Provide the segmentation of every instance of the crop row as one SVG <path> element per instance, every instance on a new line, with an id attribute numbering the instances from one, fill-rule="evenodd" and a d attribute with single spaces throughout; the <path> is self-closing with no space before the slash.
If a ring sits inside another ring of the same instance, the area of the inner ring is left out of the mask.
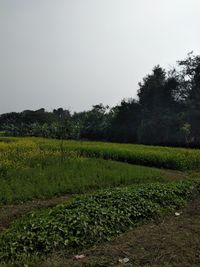
<path id="1" fill-rule="evenodd" d="M 5 154 L 8 149 L 11 156 L 8 158 L 13 158 L 17 152 L 24 153 L 29 153 L 31 152 L 34 156 L 34 151 L 40 151 L 40 153 L 52 152 L 61 151 L 63 156 L 64 154 L 69 156 L 74 153 L 74 155 L 79 156 L 96 157 L 106 159 L 110 159 L 118 161 L 148 166 L 152 166 L 162 168 L 181 170 L 187 170 L 196 169 L 200 168 L 200 150 L 181 148 L 151 146 L 127 144 L 120 144 L 100 142 L 72 141 L 64 141 L 47 139 L 35 138 L 20 138 L 10 139 L 6 138 L 7 143 L 5 144 L 0 143 L 0 151 Z M 12 140 L 16 142 L 7 142 Z"/>
<path id="2" fill-rule="evenodd" d="M 126 158 L 131 153 L 126 152 L 126 145 L 118 145 L 109 143 L 87 142 L 63 141 L 35 138 L 2 138 L 0 144 L 0 202 L 4 204 L 30 200 L 34 198 L 48 198 L 57 195 L 68 193 L 83 193 L 104 188 L 141 183 L 158 182 L 166 182 L 170 180 L 165 171 L 147 167 L 128 164 Z M 116 149 L 112 154 L 109 149 Z M 104 159 L 115 159 L 121 162 Z M 159 151 L 156 147 L 154 151 Z M 131 155 L 135 153 L 133 150 Z M 148 165 L 147 162 L 143 165 Z M 87 158 L 83 156 L 92 157 Z"/>
<path id="3" fill-rule="evenodd" d="M 181 206 L 193 196 L 195 192 L 199 192 L 200 183 L 191 181 L 184 181 L 167 184 L 156 184 L 142 185 L 135 187 L 119 188 L 111 190 L 106 190 L 98 193 L 75 198 L 70 202 L 60 205 L 54 208 L 29 214 L 17 220 L 0 238 L 0 259 L 2 263 L 11 262 L 16 266 L 22 266 L 23 263 L 40 256 L 56 250 L 65 250 L 65 252 L 87 247 L 104 240 L 108 240 L 113 236 L 118 234 L 142 222 L 173 211 Z"/>

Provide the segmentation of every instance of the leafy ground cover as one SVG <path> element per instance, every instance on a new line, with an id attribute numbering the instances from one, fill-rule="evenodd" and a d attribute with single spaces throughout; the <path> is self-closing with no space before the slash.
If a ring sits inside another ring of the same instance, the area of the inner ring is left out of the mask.
<path id="1" fill-rule="evenodd" d="M 108 240 L 113 236 L 118 234 L 145 221 L 173 211 L 180 207 L 193 197 L 195 193 L 199 192 L 199 182 L 195 181 L 183 181 L 165 184 L 156 183 L 147 185 L 140 185 L 133 187 L 119 188 L 111 190 L 107 190 L 97 193 L 76 198 L 69 203 L 64 204 L 51 209 L 30 214 L 16 221 L 0 238 L 0 258 L 2 262 L 13 262 L 15 266 L 21 266 L 32 258 L 32 264 L 37 257 L 59 249 L 67 251 L 88 247 L 98 242 Z"/>
<path id="2" fill-rule="evenodd" d="M 79 250 L 76 253 L 80 255 L 86 255 L 84 259 L 77 261 L 74 260 L 74 254 L 60 253 L 53 253 L 36 267 L 119 267 L 123 266 L 118 259 L 128 258 L 129 262 L 124 266 L 128 267 L 139 267 L 143 266 L 148 267 L 195 267 L 200 266 L 200 256 L 199 252 L 200 236 L 200 199 L 197 198 L 184 208 L 179 209 L 180 216 L 176 216 L 174 213 L 170 215 L 137 227 L 118 236 L 110 241 L 99 244 L 87 249 Z"/>

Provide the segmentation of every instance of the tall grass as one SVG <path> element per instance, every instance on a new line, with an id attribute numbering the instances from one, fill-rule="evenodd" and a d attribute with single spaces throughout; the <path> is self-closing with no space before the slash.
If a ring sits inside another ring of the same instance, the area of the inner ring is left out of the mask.
<path id="1" fill-rule="evenodd" d="M 59 140 L 55 140 L 36 138 L 2 138 L 0 144 L 0 201 L 4 203 L 11 203 L 17 201 L 24 201 L 36 198 L 49 197 L 60 194 L 69 193 L 82 193 L 102 188 L 141 183 L 145 183 L 157 181 L 166 181 L 167 179 L 161 171 L 156 169 L 132 165 L 126 163 L 131 163 L 176 169 L 188 169 L 200 167 L 200 151 L 196 150 L 175 148 L 145 146 L 141 145 L 133 145 L 93 142 L 64 141 L 61 148 Z"/>
<path id="2" fill-rule="evenodd" d="M 89 157 L 95 157 L 130 163 L 161 168 L 173 169 L 178 170 L 189 170 L 196 169 L 200 168 L 200 149 L 174 148 L 170 147 L 150 146 L 143 145 L 125 144 L 121 144 L 100 142 L 70 141 L 63 141 L 63 152 L 68 153 L 71 151 L 76 152 L 77 154 Z M 31 143 L 36 144 L 42 150 L 54 151 L 59 149 L 60 140 L 50 140 L 38 138 L 30 138 L 28 139 L 14 139 L 18 141 L 18 143 L 23 142 L 26 140 Z"/>
<path id="3" fill-rule="evenodd" d="M 80 156 L 95 157 L 130 163 L 134 164 L 138 164 L 142 165 L 149 166 L 179 170 L 189 170 L 196 169 L 200 168 L 200 150 L 198 149 L 177 148 L 167 147 L 152 146 L 128 144 L 122 144 L 99 142 L 71 141 L 64 141 L 62 145 L 62 154 L 74 153 Z M 51 152 L 60 151 L 61 141 L 53 139 L 33 138 L 7 138 L 1 137 L 0 148 L 1 153 L 7 152 L 11 154 L 11 158 L 18 152 L 24 152 L 36 150 L 42 152 L 46 151 Z M 1 154 L 0 159 L 1 161 Z"/>
<path id="4" fill-rule="evenodd" d="M 97 189 L 133 184 L 153 182 L 155 181 L 160 182 L 164 182 L 168 180 L 161 171 L 153 168 L 135 166 L 124 163 L 102 160 L 104 159 L 93 159 L 78 157 L 80 158 L 67 158 L 60 161 L 60 159 L 56 157 L 46 156 L 45 161 L 43 161 L 38 155 L 38 159 L 35 158 L 27 160 L 27 165 L 17 169 L 12 168 L 7 170 L 6 176 L 0 178 L 0 201 L 4 203 L 10 203 L 18 201 L 23 201 L 30 200 L 34 198 L 42 198 L 53 197 L 51 196 L 67 193 L 83 193 Z"/>

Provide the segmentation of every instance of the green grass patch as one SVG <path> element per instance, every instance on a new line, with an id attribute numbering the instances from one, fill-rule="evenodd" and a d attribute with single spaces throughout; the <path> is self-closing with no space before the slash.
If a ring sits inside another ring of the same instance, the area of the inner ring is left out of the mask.
<path id="1" fill-rule="evenodd" d="M 75 158 L 65 158 L 61 161 L 59 157 L 53 156 L 47 156 L 43 159 L 39 157 L 27 160 L 25 167 L 13 168 L 9 168 L 4 176 L 0 178 L 1 187 L 0 188 L 0 202 L 4 204 L 30 200 L 34 198 L 49 198 L 53 196 L 68 193 L 83 193 L 99 189 L 108 188 L 118 186 L 154 182 L 166 182 L 170 180 L 164 173 L 158 169 L 132 165 L 108 160 L 84 158 L 83 157 Z"/>
<path id="2" fill-rule="evenodd" d="M 23 264 L 37 258 L 58 250 L 65 250 L 66 252 L 88 247 L 96 243 L 107 240 L 116 235 L 149 219 L 171 212 L 180 207 L 193 197 L 196 192 L 199 192 L 199 182 L 185 181 L 166 184 L 153 184 L 107 190 L 94 194 L 75 198 L 73 201 L 48 210 L 32 213 L 23 217 L 15 222 L 10 229 L 0 236 L 0 259 L 3 264 L 13 264 L 13 266 L 23 266 Z"/>
<path id="3" fill-rule="evenodd" d="M 124 158 L 129 156 L 125 145 L 120 145 L 104 143 L 65 141 L 53 140 L 37 138 L 2 138 L 0 144 L 0 202 L 4 204 L 30 200 L 36 198 L 49 198 L 53 196 L 68 193 L 84 193 L 100 189 L 132 184 L 156 182 L 166 182 L 170 180 L 169 175 L 163 171 L 154 168 L 150 168 L 142 166 L 136 166 L 126 163 L 130 161 Z M 124 153 L 124 157 L 118 158 L 120 153 Z M 90 149 L 97 151 L 97 154 L 93 154 Z M 112 152 L 113 147 L 115 147 L 115 151 Z M 134 155 L 134 149 L 131 153 Z M 119 161 L 112 161 L 114 159 Z"/>

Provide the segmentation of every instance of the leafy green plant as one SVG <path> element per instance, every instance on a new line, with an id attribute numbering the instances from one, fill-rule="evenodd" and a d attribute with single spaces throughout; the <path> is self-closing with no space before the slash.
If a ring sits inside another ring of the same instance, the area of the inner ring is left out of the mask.
<path id="1" fill-rule="evenodd" d="M 0 237 L 0 258 L 2 262 L 13 262 L 16 266 L 20 266 L 25 260 L 46 254 L 58 249 L 73 250 L 78 248 L 90 246 L 104 240 L 109 240 L 112 236 L 116 235 L 137 224 L 177 209 L 194 196 L 195 192 L 199 192 L 200 183 L 192 181 L 184 181 L 168 184 L 156 184 L 142 185 L 134 187 L 119 188 L 111 190 L 105 190 L 94 194 L 77 197 L 73 201 L 58 206 L 49 210 L 32 213 L 16 221 L 9 230 Z"/>

